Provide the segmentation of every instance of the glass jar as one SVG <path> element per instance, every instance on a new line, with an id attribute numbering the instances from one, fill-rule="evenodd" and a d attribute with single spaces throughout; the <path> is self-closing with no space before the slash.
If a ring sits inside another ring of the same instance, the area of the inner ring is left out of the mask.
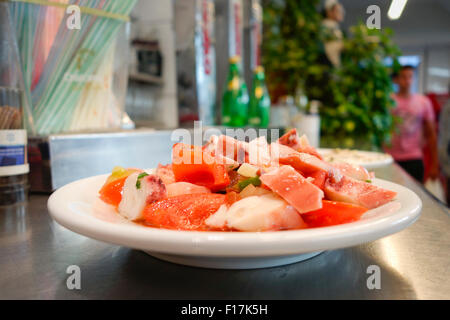
<path id="1" fill-rule="evenodd" d="M 27 159 L 27 133 L 23 125 L 23 108 L 26 103 L 23 80 L 17 45 L 12 26 L 11 19 L 7 3 L 0 3 L 0 206 L 13 204 L 25 201 L 27 198 L 28 188 L 28 177 L 29 167 Z"/>

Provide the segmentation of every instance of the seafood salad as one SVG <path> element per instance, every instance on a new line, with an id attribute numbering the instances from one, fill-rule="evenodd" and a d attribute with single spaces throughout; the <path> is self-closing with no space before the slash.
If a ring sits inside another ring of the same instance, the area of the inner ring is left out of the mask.
<path id="1" fill-rule="evenodd" d="M 160 165 L 155 169 L 147 172 L 139 169 L 115 167 L 99 192 L 100 200 L 114 207 L 118 214 L 129 220 L 149 227 L 179 230 L 214 231 L 272 231 L 324 227 L 357 221 L 366 211 L 383 205 L 395 198 L 397 193 L 372 185 L 373 174 L 362 167 L 346 163 L 328 163 L 308 142 L 306 136 L 300 136 L 294 128 L 276 141 L 269 144 L 263 136 L 248 142 L 240 141 L 226 135 L 212 136 L 203 147 L 178 143 L 172 147 L 172 164 Z"/>

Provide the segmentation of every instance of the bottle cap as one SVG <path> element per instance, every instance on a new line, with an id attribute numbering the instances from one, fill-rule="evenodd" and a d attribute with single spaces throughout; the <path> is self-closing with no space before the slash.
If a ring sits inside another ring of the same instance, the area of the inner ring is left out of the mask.
<path id="1" fill-rule="evenodd" d="M 264 73 L 264 67 L 260 66 L 256 66 L 258 67 L 255 67 L 254 72 L 255 73 Z"/>
<path id="2" fill-rule="evenodd" d="M 240 56 L 237 55 L 235 56 L 230 57 L 229 62 L 233 64 L 238 63 L 239 63 L 241 59 Z"/>

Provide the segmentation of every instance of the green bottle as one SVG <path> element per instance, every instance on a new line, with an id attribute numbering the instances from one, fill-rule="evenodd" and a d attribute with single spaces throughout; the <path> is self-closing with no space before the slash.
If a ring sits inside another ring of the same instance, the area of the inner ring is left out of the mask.
<path id="1" fill-rule="evenodd" d="M 265 79 L 264 70 L 262 66 L 257 66 L 254 71 L 252 89 L 249 106 L 249 125 L 257 127 L 265 128 L 269 125 L 270 115 L 270 109 L 271 103 L 270 99 L 265 83 Z"/>
<path id="2" fill-rule="evenodd" d="M 226 126 L 239 127 L 245 126 L 247 123 L 248 106 L 249 98 L 246 85 L 241 75 L 239 65 L 240 59 L 237 55 L 229 59 L 230 64 L 226 87 L 225 91 L 222 98 L 222 124 Z"/>

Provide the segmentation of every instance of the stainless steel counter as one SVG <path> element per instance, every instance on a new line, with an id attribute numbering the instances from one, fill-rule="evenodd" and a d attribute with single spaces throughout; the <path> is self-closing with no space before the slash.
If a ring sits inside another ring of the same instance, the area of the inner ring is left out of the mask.
<path id="1" fill-rule="evenodd" d="M 407 229 L 394 235 L 360 246 L 322 253 L 316 257 L 306 261 L 282 267 L 253 270 L 212 270 L 181 266 L 158 260 L 140 251 L 107 244 L 78 235 L 60 226 L 50 218 L 46 206 L 48 195 L 32 195 L 26 205 L 0 209 L 0 299 L 7 299 L 141 299 L 145 298 L 174 299 L 201 299 L 317 299 L 450 299 L 450 212 L 431 198 L 396 165 L 376 171 L 378 177 L 390 180 L 403 185 L 415 191 L 423 201 L 422 215 L 416 223 Z M 65 283 L 69 276 L 66 272 L 69 265 L 78 265 L 81 270 L 81 290 L 69 290 Z M 368 290 L 367 283 L 368 276 L 367 268 L 372 265 L 379 265 L 381 273 L 381 289 Z"/>

